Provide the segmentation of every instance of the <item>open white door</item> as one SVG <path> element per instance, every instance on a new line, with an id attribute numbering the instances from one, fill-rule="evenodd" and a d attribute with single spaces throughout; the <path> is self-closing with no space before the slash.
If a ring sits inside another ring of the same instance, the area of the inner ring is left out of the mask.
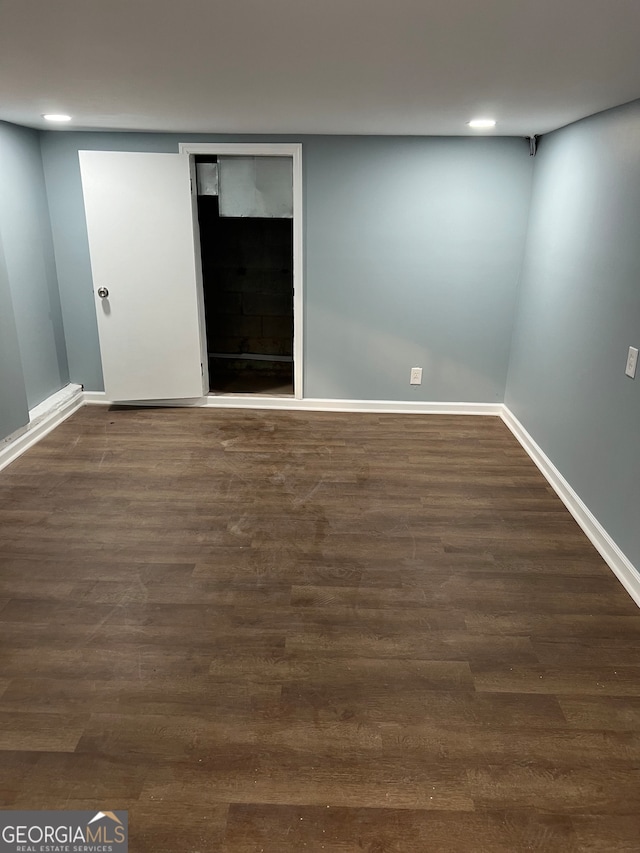
<path id="1" fill-rule="evenodd" d="M 106 397 L 112 401 L 164 400 L 201 397 L 205 392 L 202 360 L 200 298 L 196 284 L 196 263 L 188 155 L 179 154 L 79 151 Z"/>

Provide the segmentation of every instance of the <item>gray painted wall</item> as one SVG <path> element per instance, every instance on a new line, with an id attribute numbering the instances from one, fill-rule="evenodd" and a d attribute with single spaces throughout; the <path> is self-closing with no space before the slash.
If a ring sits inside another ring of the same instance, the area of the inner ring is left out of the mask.
<path id="1" fill-rule="evenodd" d="M 12 295 L 14 314 L 28 402 L 30 409 L 68 383 L 69 376 L 49 217 L 38 132 L 0 121 L 0 226 L 4 247 L 6 271 Z"/>
<path id="2" fill-rule="evenodd" d="M 29 414 L 26 394 L 10 289 L 3 248 L 2 237 L 0 233 L 0 441 L 28 423 Z"/>
<path id="3" fill-rule="evenodd" d="M 309 396 L 366 399 L 495 402 L 503 400 L 518 279 L 524 245 L 532 163 L 525 142 L 518 139 L 408 138 L 324 139 L 312 142 L 305 151 L 307 214 L 306 370 Z M 411 366 L 423 366 L 423 386 L 408 385 Z"/>
<path id="4" fill-rule="evenodd" d="M 536 161 L 529 231 L 506 396 L 510 408 L 636 567 L 640 565 L 640 525 L 637 518 L 640 501 L 640 372 L 634 382 L 624 375 L 628 346 L 640 347 L 640 101 L 581 121 L 543 138 Z"/>
<path id="5" fill-rule="evenodd" d="M 362 399 L 472 401 L 491 402 L 503 400 L 519 270 L 524 246 L 532 167 L 525 141 L 514 139 L 287 137 L 285 141 L 303 141 L 305 194 L 305 396 Z M 178 141 L 230 141 L 228 137 L 173 135 L 46 132 L 41 137 L 71 378 L 93 391 L 103 387 L 77 150 L 82 149 L 177 152 Z M 408 386 L 411 366 L 424 367 L 423 386 Z M 251 137 L 235 137 L 233 141 L 247 141 Z"/>

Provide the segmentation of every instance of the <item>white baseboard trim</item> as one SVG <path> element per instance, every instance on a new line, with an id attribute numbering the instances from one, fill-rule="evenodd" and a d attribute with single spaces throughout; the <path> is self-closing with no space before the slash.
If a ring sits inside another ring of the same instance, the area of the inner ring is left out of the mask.
<path id="1" fill-rule="evenodd" d="M 104 391 L 96 392 L 98 391 L 83 391 L 83 400 L 85 404 L 92 405 L 111 405 L 111 401 L 107 399 Z"/>
<path id="2" fill-rule="evenodd" d="M 30 419 L 29 424 L 23 429 L 14 434 L 0 446 L 0 471 L 10 464 L 82 406 L 84 401 L 81 385 L 69 384 L 29 411 Z"/>
<path id="3" fill-rule="evenodd" d="M 430 402 L 339 399 L 325 398 L 308 398 L 300 399 L 289 396 L 265 396 L 246 394 L 211 394 L 200 399 L 131 401 L 131 406 L 169 406 L 271 410 L 353 412 L 415 414 L 433 414 L 501 416 L 503 405 L 498 403 Z M 93 405 L 112 405 L 113 401 L 108 400 L 104 392 L 90 392 L 84 391 L 84 402 Z"/>
<path id="4" fill-rule="evenodd" d="M 205 399 L 204 406 L 208 408 L 226 408 L 267 409 L 338 412 L 350 413 L 354 412 L 412 414 L 490 415 L 501 416 L 502 404 L 481 403 L 432 402 L 365 400 L 318 398 L 297 399 L 292 397 L 263 397 L 248 395 L 210 395 Z"/>
<path id="5" fill-rule="evenodd" d="M 640 574 L 575 491 L 505 404 L 502 408 L 502 419 L 562 501 L 578 524 L 637 605 L 640 607 Z"/>

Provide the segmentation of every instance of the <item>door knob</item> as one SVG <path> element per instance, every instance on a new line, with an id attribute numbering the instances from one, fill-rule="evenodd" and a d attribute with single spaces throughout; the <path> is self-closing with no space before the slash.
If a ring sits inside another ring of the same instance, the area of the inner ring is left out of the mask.
<path id="1" fill-rule="evenodd" d="M 102 298 L 106 298 L 109 296 L 109 292 L 107 288 L 101 287 L 97 290 L 98 297 Z"/>

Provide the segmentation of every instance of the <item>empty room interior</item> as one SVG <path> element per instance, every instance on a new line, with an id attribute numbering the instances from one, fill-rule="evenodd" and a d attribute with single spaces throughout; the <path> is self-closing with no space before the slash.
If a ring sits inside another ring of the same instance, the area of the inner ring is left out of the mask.
<path id="1" fill-rule="evenodd" d="M 113 853 L 520 853 L 629 853 L 640 850 L 640 410 L 640 5 L 620 0 L 449 2 L 194 0 L 160 4 L 145 0 L 6 0 L 0 3 L 0 849 L 41 851 L 36 812 L 68 828 L 73 814 L 103 846 L 75 847 L 61 836 L 47 851 L 104 850 Z"/>

